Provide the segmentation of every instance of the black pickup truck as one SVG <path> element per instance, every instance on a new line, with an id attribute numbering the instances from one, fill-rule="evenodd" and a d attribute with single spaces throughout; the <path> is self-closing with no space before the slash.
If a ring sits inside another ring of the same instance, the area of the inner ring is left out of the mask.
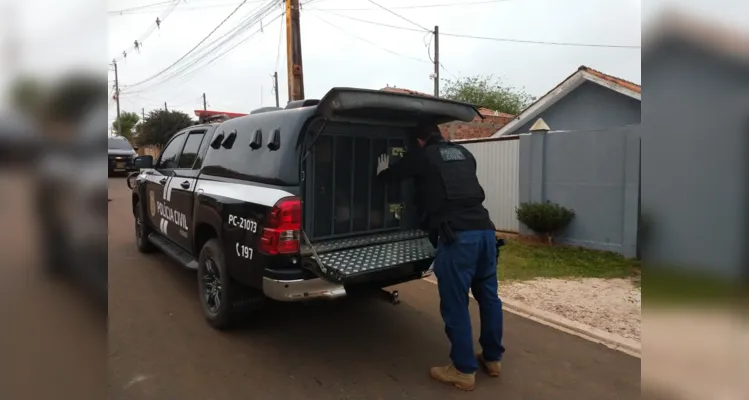
<path id="1" fill-rule="evenodd" d="M 429 275 L 435 252 L 426 233 L 418 229 L 419 218 L 413 207 L 413 183 L 385 184 L 375 179 L 376 157 L 387 152 L 395 160 L 412 146 L 407 131 L 420 124 L 439 124 L 455 120 L 470 121 L 479 113 L 473 105 L 441 99 L 363 89 L 333 88 L 320 100 L 291 101 L 285 108 L 263 108 L 243 117 L 193 126 L 174 134 L 155 162 L 149 155 L 135 158 L 134 165 L 142 170 L 131 185 L 137 247 L 143 253 L 157 248 L 188 268 L 197 270 L 200 298 L 207 321 L 219 330 L 230 326 L 263 300 L 294 301 L 368 293 Z"/>

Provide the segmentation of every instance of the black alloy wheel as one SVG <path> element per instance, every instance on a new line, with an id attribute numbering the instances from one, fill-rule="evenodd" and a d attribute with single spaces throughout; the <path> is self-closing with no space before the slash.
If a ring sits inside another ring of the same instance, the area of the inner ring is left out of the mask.
<path id="1" fill-rule="evenodd" d="M 205 270 L 202 279 L 202 290 L 203 300 L 207 310 L 212 316 L 217 316 L 221 309 L 222 302 L 223 288 L 221 281 L 221 273 L 215 261 L 211 256 L 205 260 Z"/>

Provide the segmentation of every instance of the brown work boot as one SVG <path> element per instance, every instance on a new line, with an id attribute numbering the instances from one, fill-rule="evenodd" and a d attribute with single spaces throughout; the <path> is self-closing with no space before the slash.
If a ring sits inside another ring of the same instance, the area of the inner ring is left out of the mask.
<path id="1" fill-rule="evenodd" d="M 430 373 L 431 377 L 441 382 L 451 384 L 462 390 L 471 391 L 475 389 L 475 373 L 467 374 L 463 373 L 457 370 L 452 364 L 448 366 L 431 368 Z"/>
<path id="2" fill-rule="evenodd" d="M 486 361 L 484 358 L 482 353 L 478 353 L 476 356 L 479 364 L 488 375 L 492 377 L 499 377 L 501 370 L 501 361 Z"/>

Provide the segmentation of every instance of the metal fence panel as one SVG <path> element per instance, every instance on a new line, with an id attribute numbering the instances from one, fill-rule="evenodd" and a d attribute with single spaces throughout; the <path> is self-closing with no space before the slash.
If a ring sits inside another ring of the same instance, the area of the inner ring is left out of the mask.
<path id="1" fill-rule="evenodd" d="M 488 210 L 497 230 L 512 232 L 518 232 L 518 221 L 516 217 L 516 208 L 519 203 L 519 140 L 515 138 L 511 140 L 497 140 L 468 143 L 461 143 L 475 156 L 477 163 L 477 174 L 486 196 L 484 205 Z"/>

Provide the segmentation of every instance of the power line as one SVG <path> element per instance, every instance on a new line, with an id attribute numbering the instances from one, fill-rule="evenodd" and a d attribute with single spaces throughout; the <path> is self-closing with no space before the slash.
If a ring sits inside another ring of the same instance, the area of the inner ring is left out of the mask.
<path id="1" fill-rule="evenodd" d="M 281 51 L 281 47 L 283 40 L 284 24 L 280 24 L 279 35 L 277 50 L 276 61 L 274 71 L 278 71 L 280 58 Z M 283 11 L 282 16 L 286 13 L 284 12 Z"/>
<path id="2" fill-rule="evenodd" d="M 268 12 L 271 11 L 274 4 L 268 4 L 262 11 L 255 10 L 255 13 L 242 23 L 231 31 L 218 38 L 209 44 L 203 54 L 194 59 L 187 64 L 172 72 L 164 78 L 156 82 L 149 85 L 145 88 L 140 88 L 135 91 L 136 93 L 148 90 L 175 78 L 210 55 L 221 49 L 232 39 L 248 29 L 259 20 L 267 15 Z M 227 35 L 228 38 L 224 39 Z"/>
<path id="3" fill-rule="evenodd" d="M 440 36 L 447 36 L 480 40 L 485 40 L 505 42 L 546 45 L 568 46 L 577 47 L 589 47 L 612 48 L 635 49 L 640 49 L 642 46 L 622 45 L 596 44 L 585 43 L 565 42 L 537 41 L 533 40 L 514 39 L 490 37 L 462 34 L 457 34 L 440 32 Z M 349 16 L 334 12 L 321 9 L 311 9 L 315 11 L 321 11 L 335 15 L 339 17 L 373 25 L 381 26 L 395 29 L 419 32 L 423 32 L 423 30 L 400 26 L 386 24 Z"/>
<path id="4" fill-rule="evenodd" d="M 322 11 L 329 14 L 335 15 L 339 17 L 370 24 L 380 26 L 396 29 L 417 32 L 425 32 L 421 29 L 418 29 L 387 24 L 378 22 L 370 21 L 354 17 L 349 16 L 335 12 L 321 9 L 309 9 L 306 11 Z"/>
<path id="5" fill-rule="evenodd" d="M 203 54 L 196 57 L 188 64 L 181 67 L 165 78 L 151 86 L 157 85 L 165 82 L 177 76 L 181 73 L 223 47 L 232 39 L 248 29 L 259 20 L 265 17 L 274 5 L 272 1 L 264 7 L 261 7 L 252 11 L 243 22 L 233 28 L 228 32 L 208 44 L 203 50 Z"/>
<path id="6" fill-rule="evenodd" d="M 480 36 L 461 34 L 441 33 L 441 35 L 448 36 L 473 39 L 506 42 L 531 44 L 552 45 L 562 46 L 583 47 L 613 48 L 634 49 L 640 49 L 642 46 L 626 45 L 593 44 L 589 43 L 561 42 L 540 41 L 516 39 L 499 38 Z"/>
<path id="7" fill-rule="evenodd" d="M 184 59 L 194 51 L 203 43 L 214 33 L 230 18 L 248 1 L 244 0 L 226 17 L 212 30 L 199 42 L 191 49 L 181 57 L 173 63 L 156 74 L 146 79 L 131 85 L 129 87 L 137 86 L 153 80 L 154 79 L 166 72 L 177 64 Z"/>
<path id="8" fill-rule="evenodd" d="M 199 70 L 207 67 L 227 54 L 259 33 L 263 32 L 262 28 L 253 32 L 245 38 L 235 44 L 224 51 L 225 52 L 220 53 L 203 65 L 188 72 L 183 78 L 184 81 L 191 75 L 195 73 Z M 280 18 L 285 13 L 281 13 L 275 17 L 270 20 L 269 24 L 274 22 Z"/>
<path id="9" fill-rule="evenodd" d="M 449 74 L 454 78 L 457 80 L 458 79 L 460 79 L 457 76 L 450 71 L 446 69 L 442 63 L 440 61 L 439 65 L 441 68 L 443 70 Z"/>
<path id="10" fill-rule="evenodd" d="M 327 24 L 335 28 L 356 38 L 382 50 L 392 54 L 398 56 L 417 61 L 425 63 L 429 63 L 429 61 L 413 57 L 399 53 L 383 47 L 375 43 L 361 37 L 345 30 L 339 27 L 316 15 L 314 17 Z"/>
<path id="11" fill-rule="evenodd" d="M 176 8 L 179 4 L 181 0 L 171 0 L 169 8 L 152 23 L 147 30 L 119 55 L 113 57 L 113 62 L 119 61 L 126 58 L 127 54 L 131 53 L 132 50 L 139 49 L 144 41 L 158 28 L 159 30 L 161 24 Z"/>
<path id="12" fill-rule="evenodd" d="M 426 28 L 419 24 L 383 6 L 379 4 L 372 0 L 366 0 L 369 2 L 382 9 L 383 10 L 388 12 L 396 16 L 401 19 L 410 23 L 420 28 L 424 31 L 430 31 L 432 30 Z"/>
<path id="13" fill-rule="evenodd" d="M 227 44 L 228 40 L 218 44 L 215 48 L 207 52 L 203 55 L 189 64 L 182 66 L 179 70 L 175 71 L 170 75 L 160 81 L 154 83 L 145 88 L 139 88 L 138 90 L 130 92 L 126 90 L 125 94 L 136 93 L 140 93 L 149 90 L 174 78 L 181 77 L 181 82 L 186 81 L 188 77 L 200 70 L 210 65 L 231 51 L 257 34 L 262 32 L 264 28 L 260 28 L 224 51 L 220 53 L 201 66 L 199 66 L 190 71 L 186 72 L 189 68 L 197 64 L 210 55 L 215 53 Z M 279 19 L 283 14 L 283 13 L 271 19 L 269 25 Z M 263 17 L 264 15 L 259 16 Z"/>
<path id="14" fill-rule="evenodd" d="M 112 11 L 108 11 L 109 17 L 116 17 L 128 15 L 132 15 L 152 13 L 155 10 L 162 7 L 166 2 L 156 3 L 146 8 L 147 6 L 136 7 L 132 8 Z M 232 7 L 236 6 L 237 1 L 229 3 L 221 3 L 217 4 L 212 2 L 210 4 L 196 5 L 192 7 L 181 7 L 176 11 L 192 11 L 210 9 Z M 266 0 L 253 0 L 247 2 L 248 4 L 253 3 L 260 3 Z M 195 4 L 192 1 L 187 4 Z"/>
<path id="15" fill-rule="evenodd" d="M 402 10 L 411 9 L 436 8 L 439 7 L 450 7 L 461 6 L 476 5 L 496 3 L 508 2 L 513 0 L 487 0 L 485 1 L 468 2 L 456 3 L 434 4 L 423 5 L 405 6 L 396 6 L 390 7 L 391 10 L 402 9 Z M 322 9 L 314 8 L 314 10 L 335 11 L 367 11 L 376 10 L 379 8 L 328 8 Z"/>
<path id="16" fill-rule="evenodd" d="M 119 10 L 109 11 L 108 14 L 117 14 L 126 13 L 130 11 L 140 10 L 149 8 L 156 7 L 163 5 L 166 5 L 173 2 L 170 0 L 169 1 L 165 1 L 139 6 L 123 9 Z"/>

